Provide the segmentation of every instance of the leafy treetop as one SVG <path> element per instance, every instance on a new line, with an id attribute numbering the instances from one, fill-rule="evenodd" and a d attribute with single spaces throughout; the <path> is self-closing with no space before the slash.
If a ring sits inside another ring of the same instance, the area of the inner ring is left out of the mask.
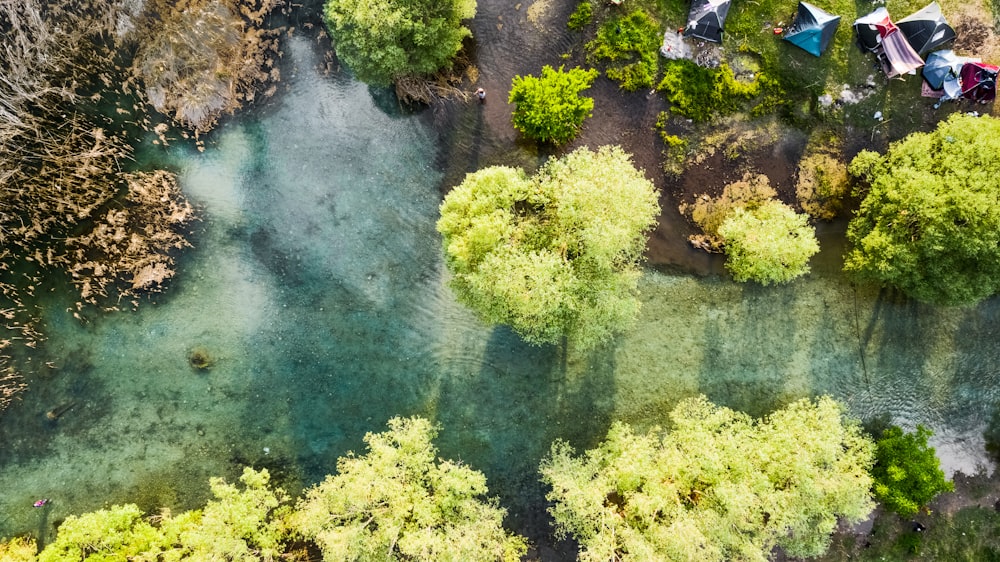
<path id="1" fill-rule="evenodd" d="M 726 266 L 733 274 L 737 281 L 755 281 L 764 285 L 787 282 L 808 272 L 810 258 L 820 250 L 814 230 L 808 223 L 808 215 L 796 213 L 792 208 L 775 199 L 770 199 L 759 205 L 748 207 L 737 207 L 732 210 L 719 228 L 719 235 L 724 241 L 727 258 Z"/>
<path id="2" fill-rule="evenodd" d="M 671 414 L 674 430 L 662 434 L 657 428 L 644 435 L 636 435 L 626 424 L 614 423 L 604 443 L 578 457 L 566 442 L 557 442 L 541 466 L 542 480 L 553 487 L 548 497 L 558 534 L 574 536 L 580 543 L 582 561 L 713 560 L 765 561 L 776 544 L 792 556 L 813 556 L 825 552 L 839 516 L 853 522 L 865 518 L 873 506 L 870 496 L 873 445 L 857 424 L 846 420 L 841 406 L 827 396 L 814 403 L 803 399 L 756 422 L 747 415 L 711 404 L 705 397 L 683 400 Z"/>
<path id="3" fill-rule="evenodd" d="M 897 426 L 889 426 L 876 441 L 876 462 L 872 471 L 875 497 L 889 509 L 903 516 L 910 516 L 914 515 L 940 493 L 954 490 L 953 483 L 947 481 L 936 457 L 934 448 L 928 446 L 927 441 L 933 432 L 919 424 L 914 433 L 907 433 Z"/>
<path id="4" fill-rule="evenodd" d="M 545 164 L 532 179 L 521 170 L 500 166 L 487 168 L 471 174 L 444 199 L 437 227 L 443 236 L 447 264 L 453 275 L 451 285 L 458 299 L 490 324 L 508 324 L 531 344 L 557 343 L 565 336 L 583 348 L 592 347 L 631 325 L 638 314 L 637 283 L 640 273 L 637 265 L 645 248 L 647 232 L 653 227 L 659 212 L 657 191 L 621 148 L 605 146 L 594 152 L 584 147 Z"/>
<path id="5" fill-rule="evenodd" d="M 359 80 L 378 85 L 386 85 L 403 76 L 432 74 L 445 67 L 449 66 L 461 47 L 463 40 L 472 34 L 460 21 L 474 17 L 476 9 L 476 0 L 328 0 L 324 9 L 325 20 L 330 31 L 338 57 L 353 71 Z"/>
<path id="6" fill-rule="evenodd" d="M 885 155 L 863 150 L 851 163 L 848 171 L 868 185 L 860 207 L 848 228 L 848 238 L 853 247 L 846 256 L 845 269 L 865 279 L 897 287 L 917 300 L 943 304 L 976 303 L 1000 290 L 1000 174 L 1000 119 L 954 114 L 931 133 L 913 133 L 891 146 Z"/>
<path id="7" fill-rule="evenodd" d="M 501 524 L 506 511 L 498 506 L 496 500 L 483 498 L 487 492 L 485 476 L 480 472 L 453 462 L 436 460 L 437 449 L 430 443 L 438 431 L 427 419 L 415 418 L 391 418 L 388 432 L 365 435 L 369 453 L 361 457 L 350 456 L 338 460 L 338 473 L 308 491 L 291 520 L 296 529 L 319 545 L 327 562 L 405 560 L 417 562 L 517 561 L 526 550 L 525 540 L 504 530 Z"/>

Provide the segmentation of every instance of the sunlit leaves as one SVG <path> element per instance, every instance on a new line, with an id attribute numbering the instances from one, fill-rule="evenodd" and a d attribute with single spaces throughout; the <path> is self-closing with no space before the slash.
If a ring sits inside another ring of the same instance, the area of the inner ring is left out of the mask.
<path id="1" fill-rule="evenodd" d="M 867 516 L 873 506 L 869 493 L 873 446 L 856 424 L 846 421 L 841 407 L 830 398 L 799 401 L 758 421 L 738 412 L 715 406 L 702 397 L 681 402 L 671 415 L 674 428 L 666 434 L 656 429 L 638 436 L 626 424 L 614 423 L 605 442 L 579 456 L 564 442 L 556 442 L 541 467 L 543 480 L 553 488 L 548 497 L 558 533 L 575 537 L 581 544 L 580 561 L 697 560 L 751 560 L 764 562 L 776 544 L 793 556 L 813 556 L 825 551 L 839 516 L 854 522 Z"/>
<path id="2" fill-rule="evenodd" d="M 726 266 L 737 281 L 753 280 L 764 285 L 787 282 L 808 272 L 808 260 L 820 250 L 814 230 L 808 223 L 808 215 L 796 213 L 792 208 L 775 199 L 771 199 L 757 206 L 750 208 L 737 207 L 730 212 L 719 228 L 719 235 L 724 240 L 727 257 Z"/>
<path id="3" fill-rule="evenodd" d="M 952 483 L 947 481 L 937 459 L 934 449 L 928 446 L 927 441 L 932 432 L 919 424 L 914 433 L 907 433 L 897 426 L 889 426 L 876 441 L 876 463 L 872 471 L 875 497 L 890 510 L 907 517 L 915 514 L 941 492 L 951 491 L 955 488 Z"/>
<path id="4" fill-rule="evenodd" d="M 564 144 L 576 136 L 584 120 L 591 115 L 594 105 L 593 99 L 578 94 L 589 88 L 598 74 L 594 69 L 585 70 L 576 68 L 565 72 L 561 66 L 557 71 L 546 64 L 540 76 L 514 76 L 508 102 L 516 105 L 512 118 L 513 126 L 527 136 L 538 141 L 556 144 Z"/>
<path id="5" fill-rule="evenodd" d="M 956 114 L 929 133 L 915 133 L 892 145 L 884 157 L 864 150 L 851 162 L 850 173 L 869 184 L 864 199 L 848 230 L 848 238 L 853 247 L 846 257 L 845 268 L 863 278 L 897 287 L 916 299 L 933 303 L 956 304 L 977 302 L 1000 290 L 1000 176 L 1000 120 Z"/>
<path id="6" fill-rule="evenodd" d="M 338 57 L 354 72 L 358 79 L 368 83 L 385 85 L 405 75 L 427 75 L 449 66 L 461 47 L 462 41 L 472 34 L 460 21 L 473 17 L 476 9 L 476 0 L 328 0 L 325 5 L 324 14 Z"/>
<path id="7" fill-rule="evenodd" d="M 297 529 L 320 546 L 325 561 L 386 561 L 399 560 L 435 562 L 517 561 L 526 549 L 524 538 L 506 533 L 501 524 L 506 511 L 497 506 L 495 500 L 483 498 L 488 491 L 483 474 L 461 464 L 436 459 L 437 449 L 430 443 L 438 431 L 428 420 L 420 418 L 392 418 L 387 432 L 366 435 L 367 455 L 342 457 L 338 462 L 338 473 L 308 491 L 292 519 Z"/>
<path id="8" fill-rule="evenodd" d="M 652 228 L 659 213 L 658 196 L 652 184 L 632 164 L 629 156 L 617 147 L 603 147 L 596 152 L 583 148 L 547 163 L 531 179 L 521 170 L 495 166 L 470 174 L 444 200 L 437 229 L 443 234 L 447 264 L 454 277 L 450 283 L 458 299 L 491 324 L 508 324 L 528 342 L 539 344 L 559 342 L 564 335 L 583 348 L 591 347 L 632 325 L 638 313 L 637 282 L 640 274 L 637 265 L 646 246 L 646 233 Z"/>

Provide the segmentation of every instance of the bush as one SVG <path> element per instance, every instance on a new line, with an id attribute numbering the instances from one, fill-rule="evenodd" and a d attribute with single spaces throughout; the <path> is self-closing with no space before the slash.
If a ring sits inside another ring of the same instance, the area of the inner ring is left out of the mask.
<path id="1" fill-rule="evenodd" d="M 751 83 L 738 82 L 729 66 L 725 64 L 716 69 L 703 68 L 688 59 L 669 60 L 665 65 L 664 76 L 656 88 L 664 93 L 671 104 L 670 111 L 696 121 L 706 121 L 717 115 L 725 115 L 739 110 L 743 104 L 759 95 L 761 91 L 761 83 L 759 79 Z"/>
<path id="2" fill-rule="evenodd" d="M 935 450 L 927 445 L 927 440 L 933 433 L 919 424 L 915 433 L 905 433 L 897 426 L 892 426 L 885 430 L 876 442 L 876 462 L 872 470 L 873 490 L 876 498 L 888 509 L 906 517 L 914 515 L 940 493 L 954 490 L 953 484 L 947 481 L 936 457 Z"/>
<path id="3" fill-rule="evenodd" d="M 584 70 L 577 68 L 565 72 L 561 66 L 557 71 L 547 65 L 543 68 L 541 77 L 529 76 L 514 76 L 508 102 L 517 105 L 512 117 L 514 127 L 530 138 L 543 142 L 550 142 L 557 145 L 567 142 L 576 136 L 583 121 L 590 116 L 594 106 L 593 98 L 579 96 L 580 92 L 589 88 L 598 74 L 596 70 Z"/>
<path id="4" fill-rule="evenodd" d="M 808 272 L 808 260 L 819 251 L 814 229 L 808 225 L 808 216 L 796 213 L 791 207 L 772 199 L 752 209 L 737 207 L 725 219 L 719 229 L 719 233 L 724 242 L 727 256 L 726 266 L 737 281 L 755 281 L 764 285 L 787 282 Z"/>
<path id="5" fill-rule="evenodd" d="M 508 324 L 531 344 L 558 343 L 564 336 L 582 348 L 590 348 L 632 325 L 638 315 L 637 283 L 640 273 L 637 265 L 645 248 L 647 232 L 655 225 L 659 210 L 655 188 L 633 165 L 629 156 L 617 147 L 603 147 L 595 153 L 585 147 L 545 164 L 533 179 L 522 171 L 504 167 L 490 167 L 471 174 L 444 198 L 437 227 L 443 236 L 447 264 L 453 276 L 450 284 L 457 298 L 489 324 Z"/>
<path id="6" fill-rule="evenodd" d="M 592 5 L 590 0 L 582 0 L 577 6 L 575 10 L 570 16 L 567 23 L 568 30 L 579 31 L 591 23 L 592 19 Z"/>
<path id="7" fill-rule="evenodd" d="M 474 17 L 476 8 L 476 0 L 328 0 L 324 8 L 324 16 L 338 56 L 354 73 L 359 80 L 376 85 L 387 85 L 402 77 L 410 75 L 429 75 L 449 66 L 461 48 L 463 40 L 472 34 L 460 21 Z"/>
<path id="8" fill-rule="evenodd" d="M 660 26 L 642 10 L 637 10 L 626 15 L 613 17 L 604 22 L 595 39 L 587 44 L 588 60 L 591 64 L 601 61 L 609 61 L 606 72 L 608 78 L 620 82 L 622 89 L 629 91 L 653 87 L 658 70 L 659 50 L 662 33 Z"/>

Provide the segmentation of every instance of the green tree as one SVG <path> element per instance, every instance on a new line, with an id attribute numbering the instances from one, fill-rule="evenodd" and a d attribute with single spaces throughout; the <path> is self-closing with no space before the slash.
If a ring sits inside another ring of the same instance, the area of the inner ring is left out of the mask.
<path id="1" fill-rule="evenodd" d="M 475 16 L 476 0 L 328 0 L 324 9 L 325 20 L 332 37 L 338 57 L 353 71 L 359 80 L 378 85 L 386 85 L 403 76 L 432 74 L 450 65 L 465 39 L 472 34 L 460 21 Z"/>
<path id="2" fill-rule="evenodd" d="M 541 466 L 542 479 L 553 488 L 547 497 L 554 505 L 550 508 L 559 536 L 573 535 L 580 543 L 580 561 L 698 560 L 703 561 L 766 561 L 776 544 L 792 556 L 813 556 L 825 552 L 839 516 L 853 522 L 865 518 L 872 509 L 870 470 L 874 446 L 856 423 L 846 420 L 841 406 L 826 396 L 813 403 L 803 399 L 756 422 L 747 415 L 711 404 L 704 396 L 682 401 L 671 414 L 674 429 L 666 434 L 655 428 L 645 435 L 635 434 L 626 424 L 614 423 L 604 443 L 578 457 L 566 442 L 556 442 Z"/>
<path id="3" fill-rule="evenodd" d="M 20 537 L 16 537 L 7 541 L 0 541 L 0 561 L 7 562 L 33 562 L 36 560 L 37 544 L 34 539 Z"/>
<path id="4" fill-rule="evenodd" d="M 265 468 L 258 472 L 246 466 L 240 479 L 243 489 L 227 483 L 221 478 L 210 478 L 210 488 L 215 498 L 201 510 L 186 512 L 177 517 L 163 516 L 160 528 L 165 537 L 164 559 L 252 561 L 277 559 L 284 551 L 283 543 L 288 533 L 283 520 L 290 509 L 287 504 L 289 498 L 282 489 L 274 489 L 269 486 L 270 474 Z"/>
<path id="5" fill-rule="evenodd" d="M 565 336 L 583 348 L 590 348 L 632 325 L 638 315 L 637 282 L 640 275 L 638 264 L 646 245 L 646 234 L 654 225 L 659 212 L 657 191 L 621 148 L 605 146 L 594 152 L 582 147 L 560 159 L 549 160 L 532 179 L 521 170 L 497 166 L 474 172 L 445 197 L 437 227 L 443 236 L 447 264 L 453 275 L 450 285 L 459 299 L 489 324 L 507 324 L 532 344 L 557 343 Z"/>
<path id="6" fill-rule="evenodd" d="M 517 561 L 526 550 L 526 540 L 503 530 L 502 523 L 505 512 L 495 500 L 482 498 L 488 492 L 485 476 L 480 472 L 450 461 L 436 461 L 437 449 L 430 443 L 438 431 L 428 420 L 415 418 L 391 418 L 388 432 L 365 435 L 369 453 L 359 458 L 352 455 L 338 459 L 338 473 L 308 491 L 291 520 L 296 528 L 319 545 L 326 561 L 378 561 L 397 560 L 438 562 Z"/>
<path id="7" fill-rule="evenodd" d="M 891 426 L 883 431 L 882 436 L 876 440 L 876 463 L 872 470 L 874 485 L 873 489 L 876 499 L 888 509 L 904 516 L 911 516 L 915 514 L 941 492 L 954 491 L 953 483 L 947 481 L 936 457 L 934 448 L 928 446 L 927 441 L 933 432 L 919 424 L 914 433 L 907 433 L 897 426 Z"/>
<path id="8" fill-rule="evenodd" d="M 543 142 L 550 142 L 557 145 L 566 143 L 576 136 L 584 120 L 591 115 L 594 105 L 593 98 L 579 96 L 580 92 L 589 88 L 598 74 L 597 70 L 576 68 L 565 72 L 561 66 L 557 71 L 547 64 L 543 68 L 541 77 L 529 76 L 514 76 L 508 102 L 516 104 L 512 119 L 514 127 L 530 138 Z"/>
<path id="9" fill-rule="evenodd" d="M 849 226 L 847 236 L 853 247 L 846 256 L 845 269 L 856 274 L 859 278 L 893 286 L 921 301 L 944 304 L 974 303 L 1000 291 L 1000 175 L 1000 121 L 993 118 L 955 114 L 930 133 L 914 133 L 891 145 L 885 156 L 864 150 L 850 163 L 849 172 L 869 185 L 858 211 Z"/>
<path id="10" fill-rule="evenodd" d="M 58 562 L 79 561 L 102 562 L 129 562 L 133 557 L 153 549 L 162 543 L 162 537 L 158 530 L 145 520 L 140 509 L 134 504 L 118 505 L 79 516 L 69 516 L 58 528 L 55 540 L 44 548 L 38 557 L 39 562 Z"/>
<path id="11" fill-rule="evenodd" d="M 808 272 L 808 260 L 819 251 L 814 229 L 808 225 L 808 216 L 796 213 L 792 208 L 775 199 L 771 199 L 759 205 L 748 207 L 736 207 L 726 217 L 718 231 L 724 242 L 724 249 L 727 255 L 726 265 L 737 281 L 755 281 L 764 285 L 787 282 Z"/>

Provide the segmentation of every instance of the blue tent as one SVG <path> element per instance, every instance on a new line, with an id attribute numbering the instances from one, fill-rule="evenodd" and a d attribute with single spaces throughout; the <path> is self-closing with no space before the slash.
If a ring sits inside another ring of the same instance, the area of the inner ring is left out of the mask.
<path id="1" fill-rule="evenodd" d="M 789 31 L 784 39 L 818 57 L 826 49 L 835 33 L 842 17 L 830 14 L 806 2 L 799 2 L 797 15 Z"/>
<path id="2" fill-rule="evenodd" d="M 952 50 L 940 50 L 930 54 L 922 70 L 923 78 L 933 90 L 943 91 L 942 100 L 958 99 L 962 92 L 962 87 L 960 81 L 960 74 L 963 65 L 968 62 L 979 62 L 981 59 L 956 56 Z"/>

